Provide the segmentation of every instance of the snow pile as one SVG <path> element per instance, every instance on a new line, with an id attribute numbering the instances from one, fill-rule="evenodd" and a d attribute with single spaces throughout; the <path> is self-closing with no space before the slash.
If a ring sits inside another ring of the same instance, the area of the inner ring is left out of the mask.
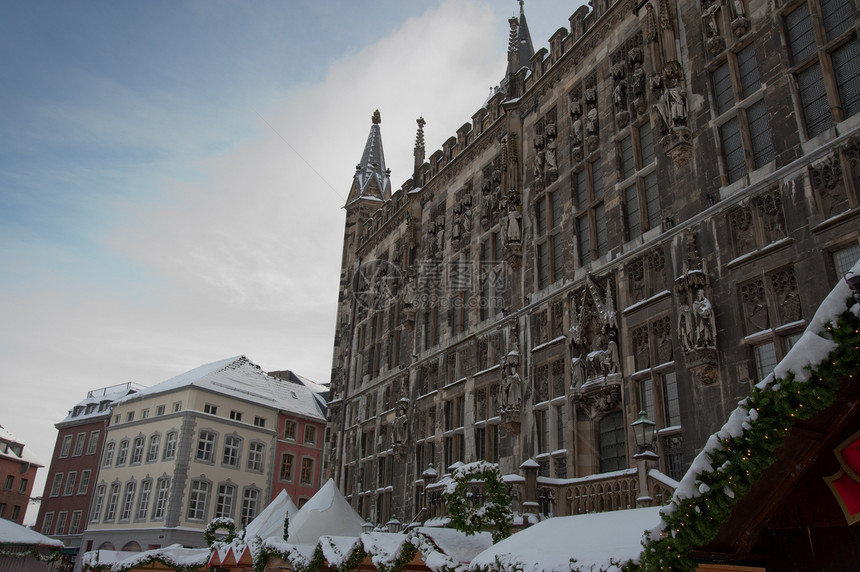
<path id="1" fill-rule="evenodd" d="M 642 549 L 641 544 L 646 532 L 659 522 L 659 507 L 642 508 L 590 514 L 551 518 L 518 532 L 481 553 L 472 560 L 471 570 L 493 570 L 531 572 L 612 571 L 620 570 L 620 563 L 637 559 Z"/>

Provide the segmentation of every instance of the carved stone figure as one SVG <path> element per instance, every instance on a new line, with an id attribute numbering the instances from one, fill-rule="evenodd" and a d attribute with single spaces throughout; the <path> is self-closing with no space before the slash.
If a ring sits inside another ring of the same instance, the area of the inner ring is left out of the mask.
<path id="1" fill-rule="evenodd" d="M 498 401 L 500 411 L 513 410 L 520 410 L 522 403 L 522 396 L 523 392 L 522 381 L 518 373 L 519 361 L 519 354 L 513 351 L 502 359 L 502 383 Z"/>
<path id="2" fill-rule="evenodd" d="M 586 129 L 589 136 L 598 136 L 598 112 L 596 108 L 591 108 L 588 112 L 586 119 Z"/>
<path id="3" fill-rule="evenodd" d="M 716 331 L 712 303 L 705 297 L 702 289 L 698 289 L 696 293 L 696 297 L 693 303 L 693 310 L 695 321 L 696 346 L 701 347 L 709 347 L 714 345 L 716 336 Z"/>
<path id="4" fill-rule="evenodd" d="M 704 11 L 702 17 L 704 21 L 707 35 L 709 37 L 719 36 L 720 34 L 718 26 L 716 13 L 720 10 L 720 3 L 714 3 L 705 10 Z"/>
<path id="5" fill-rule="evenodd" d="M 406 429 L 407 419 L 407 409 L 408 401 L 402 399 L 398 401 L 397 408 L 397 413 L 393 422 L 393 436 L 395 444 L 407 443 L 407 433 Z"/>

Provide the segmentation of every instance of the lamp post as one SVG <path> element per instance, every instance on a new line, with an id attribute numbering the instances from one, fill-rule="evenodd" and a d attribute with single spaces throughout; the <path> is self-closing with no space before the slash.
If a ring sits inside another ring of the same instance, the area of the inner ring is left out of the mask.
<path id="1" fill-rule="evenodd" d="M 637 453 L 632 457 L 636 460 L 639 488 L 639 495 L 636 501 L 638 506 L 650 506 L 654 503 L 649 493 L 648 480 L 648 473 L 650 469 L 657 467 L 658 456 L 655 451 L 654 442 L 656 423 L 647 418 L 645 410 L 642 410 L 638 419 L 631 424 L 637 447 Z"/>
<path id="2" fill-rule="evenodd" d="M 362 532 L 367 533 L 371 532 L 374 530 L 375 526 L 374 524 L 370 522 L 369 518 L 362 524 L 361 529 L 362 527 Z"/>
<path id="3" fill-rule="evenodd" d="M 639 418 L 631 424 L 634 434 L 638 451 L 635 457 L 648 451 L 653 452 L 653 444 L 656 424 L 646 417 L 646 411 L 642 410 L 639 414 Z"/>
<path id="4" fill-rule="evenodd" d="M 400 521 L 397 519 L 396 515 L 393 514 L 390 519 L 386 524 L 389 533 L 396 533 L 400 532 L 402 526 Z"/>

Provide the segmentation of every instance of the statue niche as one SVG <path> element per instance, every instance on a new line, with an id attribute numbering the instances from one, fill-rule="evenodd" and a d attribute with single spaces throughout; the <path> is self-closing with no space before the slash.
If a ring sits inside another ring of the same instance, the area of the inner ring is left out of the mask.
<path id="1" fill-rule="evenodd" d="M 618 321 L 614 300 L 614 282 L 610 276 L 599 286 L 589 274 L 583 288 L 572 295 L 570 302 L 571 326 L 567 335 L 571 358 L 571 389 L 574 400 L 587 415 L 594 415 L 601 411 L 612 410 L 619 402 L 622 376 L 618 336 Z"/>
<path id="2" fill-rule="evenodd" d="M 682 275 L 676 279 L 676 291 L 679 299 L 677 333 L 687 366 L 697 380 L 706 385 L 716 382 L 718 373 L 718 353 L 716 344 L 717 332 L 713 305 L 706 295 L 709 285 L 708 277 L 703 263 L 699 258 L 695 242 L 695 232 L 689 228 L 684 234 L 687 256 L 683 263 Z"/>
<path id="3" fill-rule="evenodd" d="M 515 435 L 519 434 L 523 399 L 523 383 L 519 373 L 520 360 L 518 334 L 518 327 L 515 322 L 511 326 L 507 353 L 502 356 L 500 363 L 501 386 L 498 397 L 498 413 L 503 426 L 508 433 Z"/>

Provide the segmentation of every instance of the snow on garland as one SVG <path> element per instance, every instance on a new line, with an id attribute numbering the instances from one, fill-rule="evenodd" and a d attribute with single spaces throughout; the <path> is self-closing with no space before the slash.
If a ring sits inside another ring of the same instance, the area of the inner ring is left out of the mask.
<path id="1" fill-rule="evenodd" d="M 210 521 L 204 530 L 204 538 L 206 545 L 211 547 L 216 540 L 216 532 L 224 528 L 227 532 L 227 537 L 218 541 L 228 544 L 236 537 L 236 526 L 235 522 L 232 518 L 224 517 L 218 517 Z"/>
<path id="2" fill-rule="evenodd" d="M 670 504 L 662 512 L 662 523 L 643 544 L 644 548 L 638 566 L 630 562 L 624 567 L 626 571 L 643 570 L 693 571 L 696 565 L 689 556 L 694 547 L 705 545 L 715 537 L 721 524 L 727 521 L 734 503 L 748 493 L 753 484 L 776 459 L 776 451 L 784 441 L 795 421 L 807 419 L 833 403 L 842 379 L 856 374 L 860 367 L 860 305 L 848 298 L 848 310 L 830 312 L 833 318 L 827 322 L 827 299 L 795 348 L 801 356 L 802 343 L 813 358 L 779 365 L 774 373 L 753 388 L 749 397 L 743 400 L 722 429 L 711 437 L 676 491 Z M 822 333 L 816 335 L 812 332 L 819 327 Z M 837 288 L 833 294 L 842 294 Z"/>
<path id="3" fill-rule="evenodd" d="M 460 466 L 454 471 L 448 484 L 442 494 L 445 501 L 451 527 L 468 535 L 484 530 L 490 530 L 494 543 L 510 536 L 513 519 L 510 496 L 503 480 L 497 464 L 482 461 L 478 461 Z M 466 495 L 467 487 L 475 481 L 483 482 L 483 486 L 485 501 L 479 506 L 475 507 Z"/>
<path id="4" fill-rule="evenodd" d="M 32 557 L 42 562 L 53 562 L 59 559 L 61 555 L 61 551 L 59 550 L 52 551 L 46 554 L 41 553 L 36 548 L 31 548 L 31 549 L 18 552 L 0 549 L 0 558 L 11 558 L 15 559 L 28 557 Z"/>
<path id="5" fill-rule="evenodd" d="M 89 570 L 102 570 L 114 572 L 130 572 L 157 563 L 176 572 L 189 572 L 206 567 L 211 553 L 204 549 L 184 549 L 181 545 L 177 544 L 161 549 L 142 553 L 138 556 L 117 562 L 112 559 L 108 561 L 99 561 L 99 550 L 85 553 L 82 559 L 82 566 Z M 182 556 L 178 556 L 175 552 L 180 552 Z"/>

